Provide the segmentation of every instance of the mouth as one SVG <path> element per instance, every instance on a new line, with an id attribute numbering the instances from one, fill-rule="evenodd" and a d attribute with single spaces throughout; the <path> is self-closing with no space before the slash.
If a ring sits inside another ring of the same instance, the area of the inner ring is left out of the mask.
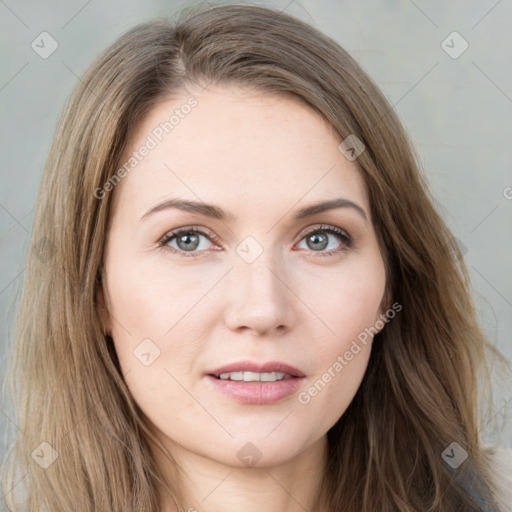
<path id="1" fill-rule="evenodd" d="M 250 361 L 241 361 L 220 367 L 208 373 L 209 376 L 224 380 L 230 380 L 250 382 L 257 381 L 273 381 L 294 378 L 300 378 L 306 376 L 300 370 L 292 366 L 282 362 L 271 361 L 264 363 L 258 363 Z"/>
<path id="2" fill-rule="evenodd" d="M 304 373 L 296 368 L 285 363 L 277 362 L 270 362 L 262 364 L 247 361 L 243 361 L 221 367 L 209 372 L 205 376 L 211 383 L 216 390 L 242 404 L 270 404 L 281 400 L 297 391 L 305 377 Z"/>
<path id="3" fill-rule="evenodd" d="M 212 376 L 221 380 L 225 380 L 249 382 L 274 382 L 287 379 L 296 378 L 294 376 L 281 372 L 261 372 L 241 371 L 239 372 L 229 372 L 221 373 L 219 376 L 215 375 Z"/>

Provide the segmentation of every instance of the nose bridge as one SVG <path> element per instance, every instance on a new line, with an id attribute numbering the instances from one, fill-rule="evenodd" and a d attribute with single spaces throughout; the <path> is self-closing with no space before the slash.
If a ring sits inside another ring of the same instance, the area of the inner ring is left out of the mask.
<path id="1" fill-rule="evenodd" d="M 239 256 L 235 264 L 233 280 L 236 287 L 240 285 L 242 290 L 247 294 L 247 299 L 256 300 L 272 301 L 278 298 L 284 301 L 285 288 L 282 282 L 283 278 L 284 266 L 277 261 L 276 255 L 272 250 L 268 248 L 261 253 L 254 261 L 249 261 Z"/>
<path id="2" fill-rule="evenodd" d="M 281 293 L 282 283 L 278 277 L 282 270 L 282 266 L 276 264 L 275 256 L 269 254 L 270 250 L 264 255 L 262 254 L 258 259 L 251 263 L 243 261 L 238 261 L 234 269 L 238 279 L 244 288 L 247 288 L 247 292 L 251 291 L 255 297 L 260 294 L 267 295 L 273 295 Z"/>
<path id="3" fill-rule="evenodd" d="M 285 285 L 286 279 L 284 267 L 274 251 L 269 248 L 258 250 L 249 240 L 246 245 L 240 244 L 235 255 L 234 268 L 230 274 L 228 294 L 230 301 L 226 315 L 226 320 L 230 327 L 235 328 L 245 326 L 259 331 L 270 330 L 282 326 L 289 326 L 291 319 L 290 313 L 291 304 L 290 300 L 293 296 Z"/>

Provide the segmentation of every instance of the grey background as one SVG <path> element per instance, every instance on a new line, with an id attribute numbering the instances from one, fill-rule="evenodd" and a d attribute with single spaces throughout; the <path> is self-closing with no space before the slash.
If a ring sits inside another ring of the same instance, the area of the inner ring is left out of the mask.
<path id="1" fill-rule="evenodd" d="M 350 52 L 377 83 L 395 107 L 415 146 L 441 213 L 459 242 L 471 275 L 474 296 L 483 328 L 490 339 L 508 358 L 512 360 L 512 235 L 512 170 L 512 4 L 506 0 L 436 1 L 417 0 L 361 1 L 324 0 L 276 1 L 264 3 L 279 7 L 324 31 Z M 169 16 L 194 2 L 117 0 L 28 1 L 0 0 L 2 65 L 0 71 L 1 131 L 0 144 L 2 159 L 0 178 L 0 256 L 1 380 L 13 322 L 15 298 L 20 292 L 36 193 L 50 142 L 64 102 L 93 58 L 131 26 L 155 16 Z M 495 383 L 496 421 L 485 425 L 483 431 L 489 442 L 512 446 L 512 421 L 504 422 L 505 413 L 512 417 L 512 382 L 497 379 Z M 58 49 L 46 59 L 41 58 L 30 46 L 44 30 L 58 42 Z M 7 405 L 0 404 L 0 433 L 11 420 Z M 461 50 L 463 41 L 452 36 L 445 40 L 455 30 L 470 46 L 456 59 L 452 53 Z M 0 460 L 7 447 L 0 444 Z"/>

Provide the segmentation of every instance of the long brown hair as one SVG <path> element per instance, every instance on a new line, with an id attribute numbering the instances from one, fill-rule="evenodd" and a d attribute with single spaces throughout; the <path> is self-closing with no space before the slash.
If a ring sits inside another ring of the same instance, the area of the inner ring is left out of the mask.
<path id="1" fill-rule="evenodd" d="M 2 489 L 9 510 L 94 512 L 158 511 L 156 483 L 164 480 L 149 450 L 150 428 L 125 385 L 111 339 L 103 333 L 95 299 L 101 280 L 103 251 L 114 187 L 104 187 L 118 175 L 121 157 L 134 126 L 156 104 L 189 84 L 238 84 L 272 94 L 294 94 L 320 113 L 334 128 L 342 141 L 353 134 L 366 146 L 356 161 L 366 185 L 378 240 L 386 265 L 388 298 L 402 305 L 402 310 L 375 338 L 367 372 L 349 408 L 328 432 L 329 454 L 323 492 L 330 511 L 393 512 L 471 510 L 471 496 L 456 472 L 447 465 L 441 454 L 455 442 L 469 455 L 471 487 L 492 498 L 487 489 L 492 483 L 479 432 L 479 376 L 487 380 L 486 352 L 500 357 L 478 327 L 470 294 L 468 275 L 458 245 L 437 211 L 406 134 L 392 107 L 360 66 L 338 44 L 305 23 L 276 10 L 252 5 L 231 4 L 191 10 L 176 22 L 160 19 L 135 26 L 109 47 L 89 68 L 69 99 L 58 125 L 42 177 L 26 270 L 23 295 L 18 310 L 12 355 L 9 364 L 9 381 L 17 416 L 13 418 L 20 431 L 3 467 Z M 17 481 L 27 499 L 20 509 L 14 505 Z M 177 510 L 184 510 L 178 491 L 168 482 Z"/>

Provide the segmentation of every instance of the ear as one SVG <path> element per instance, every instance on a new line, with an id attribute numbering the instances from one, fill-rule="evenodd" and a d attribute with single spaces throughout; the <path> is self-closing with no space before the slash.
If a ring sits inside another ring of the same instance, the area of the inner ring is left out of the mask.
<path id="1" fill-rule="evenodd" d="M 391 292 L 387 287 L 382 298 L 381 303 L 379 309 L 379 316 L 375 324 L 378 329 L 379 334 L 387 323 L 388 312 L 391 308 L 392 304 L 392 299 Z"/>
<path id="2" fill-rule="evenodd" d="M 391 291 L 387 286 L 386 289 L 382 298 L 379 312 L 384 315 L 388 312 L 392 305 L 392 296 Z"/>
<path id="3" fill-rule="evenodd" d="M 97 311 L 100 317 L 102 323 L 103 329 L 104 334 L 111 335 L 112 331 L 111 319 L 108 310 L 105 299 L 103 288 L 103 284 L 101 281 L 98 286 L 96 297 Z"/>

